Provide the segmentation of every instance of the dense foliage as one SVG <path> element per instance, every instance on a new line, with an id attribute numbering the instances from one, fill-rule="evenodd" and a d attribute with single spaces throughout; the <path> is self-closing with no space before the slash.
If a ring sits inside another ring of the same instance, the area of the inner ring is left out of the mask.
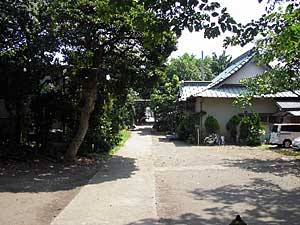
<path id="1" fill-rule="evenodd" d="M 261 17 L 258 21 L 253 21 L 243 26 L 236 36 L 226 39 L 227 44 L 237 44 L 244 45 L 256 39 L 256 58 L 258 59 L 259 63 L 266 64 L 272 63 L 270 70 L 253 79 L 247 79 L 243 82 L 248 88 L 249 91 L 241 100 L 249 104 L 252 96 L 278 92 L 286 90 L 293 91 L 300 89 L 300 59 L 299 51 L 300 37 L 300 9 L 298 1 L 282 1 L 273 1 L 267 13 Z M 278 8 L 278 3 L 285 3 Z"/>
<path id="2" fill-rule="evenodd" d="M 97 98 L 95 109 L 90 119 L 90 127 L 86 135 L 84 143 L 81 145 L 80 152 L 81 153 L 108 152 L 117 145 L 121 139 L 120 132 L 124 129 L 129 128 L 132 122 L 131 117 L 133 113 L 132 106 L 134 103 L 132 98 L 129 94 L 122 99 L 109 95 L 105 98 L 106 105 L 98 101 L 102 98 Z"/>
<path id="3" fill-rule="evenodd" d="M 177 58 L 172 58 L 168 64 L 165 70 L 168 77 L 174 76 L 174 74 L 178 76 L 180 81 L 184 80 L 186 81 L 195 80 L 197 81 L 202 80 L 201 73 L 201 68 L 203 62 L 204 74 L 204 80 L 209 81 L 211 80 L 225 69 L 228 64 L 231 60 L 231 56 L 227 55 L 224 51 L 219 57 L 216 53 L 213 53 L 212 56 L 205 56 L 202 62 L 202 58 L 196 58 L 196 56 L 186 53 L 181 56 Z"/>
<path id="4" fill-rule="evenodd" d="M 154 89 L 151 95 L 151 107 L 154 112 L 156 123 L 154 127 L 160 131 L 169 131 L 174 132 L 176 128 L 178 120 L 178 113 L 176 109 L 176 102 L 179 90 L 180 83 L 178 78 L 175 74 L 170 78 L 166 76 L 164 77 L 161 83 L 162 85 Z"/>
<path id="5" fill-rule="evenodd" d="M 238 126 L 239 125 L 241 121 L 241 117 L 237 115 L 235 115 L 227 122 L 226 127 L 226 129 L 229 131 L 232 144 L 233 143 L 237 143 Z"/>
<path id="6" fill-rule="evenodd" d="M 126 99 L 130 88 L 144 90 L 151 88 L 159 80 L 161 69 L 165 63 L 167 58 L 175 48 L 176 40 L 181 34 L 182 30 L 187 27 L 190 31 L 195 30 L 203 30 L 206 37 L 212 38 L 227 30 L 236 31 L 236 23 L 225 8 L 221 8 L 220 4 L 215 2 L 185 0 L 187 1 L 141 1 L 127 0 L 123 1 L 103 0 L 93 1 L 89 0 L 17 1 L 8 0 L 0 3 L 1 12 L 0 25 L 0 45 L 1 87 L 3 96 L 15 131 L 8 140 L 16 148 L 23 144 L 43 149 L 50 140 L 40 137 L 49 137 L 54 127 L 62 128 L 63 138 L 69 146 L 66 152 L 65 159 L 74 160 L 82 143 L 93 143 L 94 148 L 110 148 L 116 141 L 114 137 L 127 120 L 129 111 Z"/>
<path id="7" fill-rule="evenodd" d="M 167 131 L 174 132 L 178 124 L 180 117 L 180 113 L 176 105 L 177 105 L 176 100 L 177 102 L 179 91 L 180 85 L 180 81 L 201 80 L 201 59 L 196 58 L 194 55 L 190 55 L 186 53 L 182 56 L 170 60 L 162 71 L 160 77 L 159 84 L 153 91 L 151 95 L 151 107 L 154 112 L 156 116 L 156 121 L 155 128 L 162 131 Z M 214 78 L 221 70 L 225 69 L 231 58 L 223 52 L 219 57 L 214 53 L 211 57 L 207 55 L 204 59 L 204 72 L 206 80 L 210 80 Z"/>
<path id="8" fill-rule="evenodd" d="M 179 121 L 176 128 L 176 133 L 177 137 L 181 140 L 186 141 L 193 144 L 197 143 L 197 137 L 196 124 L 199 123 L 199 122 L 196 117 L 192 117 L 183 115 L 179 118 Z"/>
<path id="9" fill-rule="evenodd" d="M 244 116 L 241 121 L 240 130 L 240 140 L 241 142 L 251 146 L 261 145 L 261 139 L 260 141 L 261 136 L 263 133 L 263 129 L 260 122 L 260 118 L 258 114 L 254 113 L 254 114 Z"/>
<path id="10" fill-rule="evenodd" d="M 218 132 L 220 128 L 219 124 L 216 118 L 210 115 L 208 115 L 204 123 L 205 128 L 208 135 L 213 134 L 219 133 Z"/>

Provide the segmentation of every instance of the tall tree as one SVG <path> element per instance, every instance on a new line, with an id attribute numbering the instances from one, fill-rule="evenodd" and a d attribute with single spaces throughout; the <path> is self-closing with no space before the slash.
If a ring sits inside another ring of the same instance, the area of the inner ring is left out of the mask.
<path id="1" fill-rule="evenodd" d="M 168 64 L 166 68 L 166 74 L 171 78 L 174 74 L 178 76 L 179 80 L 200 80 L 202 79 L 201 74 L 201 62 L 202 60 L 198 58 L 197 59 L 195 55 L 191 55 L 187 53 L 186 53 L 181 56 L 177 58 L 172 58 Z M 205 57 L 203 62 L 204 68 L 205 80 L 210 80 L 213 76 L 210 66 L 210 61 L 212 60 L 208 57 Z"/>
<path id="2" fill-rule="evenodd" d="M 65 155 L 66 160 L 74 160 L 88 129 L 90 116 L 94 109 L 95 103 L 97 96 L 97 85 L 107 82 L 105 79 L 106 75 L 110 75 L 114 80 L 115 85 L 119 88 L 115 91 L 121 92 L 130 86 L 133 87 L 142 85 L 142 81 L 150 78 L 155 75 L 149 71 L 155 72 L 153 68 L 161 65 L 174 48 L 175 43 L 175 39 L 171 32 L 162 27 L 165 23 L 158 20 L 152 12 L 145 10 L 142 6 L 134 1 L 127 1 L 123 2 L 106 0 L 108 1 L 54 1 L 51 9 L 54 20 L 59 24 L 58 29 L 60 36 L 59 40 L 63 55 L 67 57 L 68 64 L 74 66 L 81 77 L 83 82 L 82 91 L 83 103 L 77 131 Z"/>
<path id="3" fill-rule="evenodd" d="M 34 95 L 40 88 L 40 82 L 49 70 L 45 70 L 52 60 L 51 54 L 46 54 L 55 51 L 57 47 L 53 33 L 53 25 L 50 20 L 50 16 L 45 1 L 17 1 L 7 0 L 0 3 L 1 12 L 0 23 L 0 60 L 2 87 L 6 89 L 4 95 L 6 107 L 10 114 L 10 118 L 13 123 L 11 124 L 15 131 L 14 138 L 11 138 L 11 143 L 17 147 L 21 141 L 21 130 L 24 129 L 25 105 L 28 104 L 28 96 Z"/>
<path id="4" fill-rule="evenodd" d="M 66 153 L 66 159 L 74 160 L 89 126 L 89 119 L 94 107 L 99 87 L 108 86 L 105 76 L 110 75 L 114 93 L 126 93 L 129 87 L 137 87 L 149 82 L 157 80 L 159 67 L 163 65 L 170 54 L 175 48 L 176 40 L 181 34 L 182 30 L 187 27 L 190 31 L 195 30 L 203 30 L 206 37 L 212 38 L 227 30 L 236 30 L 237 24 L 229 14 L 225 8 L 221 8 L 220 4 L 215 2 L 188 0 L 155 1 L 149 0 L 138 1 L 132 0 L 117 1 L 113 0 L 77 0 L 73 1 L 69 0 L 37 1 L 27 0 L 18 2 L 12 1 L 5 1 L 0 3 L 2 12 L 1 17 L 1 61 L 6 64 L 8 59 L 20 69 L 26 68 L 27 73 L 31 74 L 39 67 L 43 72 L 48 71 L 45 65 L 56 67 L 51 61 L 58 51 L 62 54 L 69 71 L 65 73 L 70 78 L 79 80 L 77 89 L 82 101 L 75 99 L 82 107 L 77 131 Z M 39 84 L 45 73 L 35 73 L 33 79 L 35 83 Z"/>
<path id="5" fill-rule="evenodd" d="M 174 74 L 178 76 L 179 80 L 202 80 L 201 74 L 202 60 L 201 58 L 197 58 L 195 55 L 191 55 L 186 53 L 181 56 L 177 58 L 172 58 L 167 65 L 165 70 L 167 76 L 171 78 Z M 211 80 L 225 69 L 231 60 L 231 56 L 227 55 L 223 50 L 223 53 L 219 56 L 215 53 L 212 54 L 212 56 L 205 56 L 203 60 L 204 72 L 204 80 L 209 81 Z"/>
<path id="6" fill-rule="evenodd" d="M 220 10 L 220 3 L 209 3 L 203 0 L 200 6 L 201 11 L 195 10 L 199 3 L 198 1 L 139 1 L 127 0 L 122 2 L 109 0 L 101 1 L 78 0 L 74 1 L 57 1 L 52 1 L 51 8 L 53 19 L 57 25 L 59 45 L 69 64 L 74 66 L 81 75 L 85 83 L 83 90 L 84 102 L 77 132 L 68 149 L 65 158 L 69 160 L 74 160 L 87 131 L 89 118 L 94 107 L 98 84 L 105 81 L 104 77 L 108 74 L 119 82 L 121 89 L 138 86 L 155 76 L 157 68 L 163 65 L 166 59 L 175 48 L 176 38 L 175 33 L 178 37 L 185 27 L 196 30 L 205 29 L 206 37 L 215 37 L 220 34 L 220 26 L 225 23 L 230 27 L 234 27 L 236 23 L 224 9 Z M 210 18 L 220 16 L 218 23 L 210 23 Z"/>
<path id="7" fill-rule="evenodd" d="M 212 73 L 212 74 L 217 75 L 219 74 L 226 69 L 227 66 L 230 62 L 232 58 L 230 55 L 226 55 L 225 51 L 223 51 L 221 55 L 218 56 L 216 53 L 213 53 L 212 56 L 210 66 Z"/>

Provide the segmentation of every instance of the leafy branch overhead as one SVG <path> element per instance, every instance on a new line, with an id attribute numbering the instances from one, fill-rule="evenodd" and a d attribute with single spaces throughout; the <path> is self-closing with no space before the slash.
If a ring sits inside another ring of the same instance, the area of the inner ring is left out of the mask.
<path id="1" fill-rule="evenodd" d="M 200 1 L 196 0 L 170 0 L 156 1 L 146 0 L 144 4 L 145 8 L 153 10 L 160 19 L 164 20 L 168 20 L 172 26 L 172 31 L 174 31 L 178 38 L 181 34 L 183 29 L 186 28 L 191 32 L 195 30 L 196 31 L 204 30 L 204 37 L 209 38 L 214 38 L 218 36 L 223 32 L 227 31 L 238 32 L 238 27 L 242 25 L 237 23 L 230 15 L 227 11 L 227 8 L 222 8 L 219 2 L 213 1 L 204 0 Z"/>
<path id="2" fill-rule="evenodd" d="M 3 14 L 0 21 L 0 47 L 1 65 L 14 65 L 15 71 L 5 75 L 17 83 L 25 84 L 29 83 L 36 84 L 31 86 L 20 85 L 17 103 L 27 101 L 23 93 L 40 96 L 42 88 L 39 82 L 54 85 L 57 77 L 65 80 L 64 87 L 64 92 L 72 96 L 70 103 L 79 109 L 72 125 L 72 139 L 66 155 L 67 158 L 74 159 L 90 128 L 89 120 L 93 115 L 96 103 L 108 104 L 107 98 L 117 99 L 116 102 L 127 96 L 129 89 L 149 89 L 154 86 L 161 76 L 160 72 L 172 51 L 176 49 L 177 39 L 185 28 L 198 31 L 203 29 L 205 37 L 213 38 L 228 30 L 236 32 L 239 25 L 219 3 L 205 0 L 164 0 L 160 1 L 146 0 L 126 0 L 122 1 L 110 0 L 71 0 L 35 1 L 30 0 L 22 1 L 15 1 L 9 0 L 0 3 Z M 55 61 L 60 53 L 61 62 Z M 108 74 L 112 81 L 104 79 Z M 50 90 L 60 90 L 59 86 Z M 49 82 L 44 82 L 45 76 Z"/>
<path id="3" fill-rule="evenodd" d="M 300 90 L 300 75 L 299 71 L 300 67 L 300 53 L 299 49 L 300 43 L 300 12 L 299 3 L 296 1 L 288 1 L 279 7 L 274 7 L 274 1 L 270 10 L 257 21 L 253 21 L 243 26 L 238 34 L 225 40 L 225 45 L 235 45 L 239 44 L 242 46 L 250 42 L 255 42 L 256 58 L 259 63 L 267 65 L 271 63 L 272 67 L 268 71 L 257 77 L 252 79 L 246 79 L 243 83 L 247 86 L 249 91 L 248 94 L 250 96 L 267 94 L 286 90 L 291 91 Z M 278 1 L 283 3 L 286 1 Z"/>

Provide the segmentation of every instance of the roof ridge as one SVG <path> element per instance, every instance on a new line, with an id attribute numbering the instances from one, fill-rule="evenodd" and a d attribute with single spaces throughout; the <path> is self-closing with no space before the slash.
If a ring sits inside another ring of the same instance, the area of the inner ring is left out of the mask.
<path id="1" fill-rule="evenodd" d="M 216 77 L 213 79 L 209 85 L 198 93 L 196 94 L 199 94 L 205 91 L 217 87 L 215 86 L 221 83 L 221 82 L 230 77 L 238 71 L 247 63 L 253 58 L 254 54 L 254 53 L 253 49 L 251 49 L 249 50 L 238 57 L 231 62 L 227 68 L 223 71 Z"/>
<path id="2" fill-rule="evenodd" d="M 245 56 L 250 56 L 254 55 L 254 48 L 253 48 L 249 50 L 237 57 L 230 62 L 227 67 L 228 67 L 233 64 L 241 60 L 241 59 L 247 57 Z"/>
<path id="3" fill-rule="evenodd" d="M 251 55 L 245 54 L 242 55 L 245 57 L 240 57 L 239 59 L 241 60 L 234 62 L 236 63 L 232 64 L 223 71 L 216 77 L 218 79 L 214 79 L 211 84 L 207 87 L 208 89 L 214 87 L 219 84 L 226 79 L 230 77 L 238 71 L 247 63 L 253 58 L 254 54 L 249 54 Z"/>
<path id="4" fill-rule="evenodd" d="M 204 81 L 200 80 L 202 81 L 194 80 L 182 80 L 181 83 L 209 83 L 212 81 Z"/>

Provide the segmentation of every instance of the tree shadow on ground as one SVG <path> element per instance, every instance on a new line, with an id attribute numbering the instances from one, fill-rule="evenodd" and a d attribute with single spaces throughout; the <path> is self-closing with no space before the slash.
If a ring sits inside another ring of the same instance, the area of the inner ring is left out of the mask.
<path id="1" fill-rule="evenodd" d="M 225 217 L 219 216 L 220 217 L 213 216 L 209 219 L 203 218 L 199 215 L 192 213 L 184 213 L 186 214 L 182 214 L 179 218 L 169 218 L 149 219 L 145 219 L 134 222 L 125 225 L 228 225 L 231 221 L 234 218 L 230 219 Z"/>
<path id="2" fill-rule="evenodd" d="M 89 184 L 94 184 L 101 183 L 118 180 L 121 179 L 127 179 L 134 175 L 137 170 L 138 172 L 138 169 L 135 163 L 137 159 L 126 157 L 125 157 L 114 155 L 109 161 L 108 163 L 104 165 L 100 171 L 98 173 L 99 176 L 95 177 L 94 179 L 89 182 Z"/>
<path id="3" fill-rule="evenodd" d="M 300 202 L 300 188 L 288 190 L 284 189 L 277 185 L 265 180 L 255 178 L 252 182 L 245 185 L 228 185 L 210 190 L 198 189 L 194 190 L 192 193 L 195 199 L 201 201 L 201 200 L 210 201 L 218 204 L 218 207 L 207 208 L 205 209 L 206 213 L 213 216 L 217 214 L 228 214 L 232 213 L 232 207 L 236 204 L 247 203 L 247 208 L 243 211 L 242 216 L 248 224 L 259 225 L 296 225 L 300 224 L 300 212 L 299 208 Z"/>
<path id="4" fill-rule="evenodd" d="M 98 164 L 86 165 L 75 164 L 73 165 L 66 165 L 59 163 L 46 162 L 43 164 L 39 163 L 35 166 L 23 168 L 21 164 L 16 164 L 17 168 L 7 168 L 4 170 L 0 166 L 0 192 L 10 192 L 14 193 L 25 192 L 51 192 L 68 190 L 83 186 L 87 184 L 92 176 L 99 172 L 97 179 L 92 179 L 89 184 L 94 184 L 107 182 L 120 179 L 125 179 L 129 178 L 138 170 L 135 164 L 136 159 L 125 157 L 115 155 L 104 162 Z"/>
<path id="5" fill-rule="evenodd" d="M 289 175 L 293 175 L 299 177 L 300 177 L 300 159 L 287 160 L 279 159 L 270 159 L 266 160 L 258 159 L 253 159 L 247 158 L 249 159 L 235 160 L 225 160 L 225 161 L 224 165 L 230 167 L 237 167 L 241 169 L 251 171 L 257 173 L 271 173 L 274 175 L 283 177 L 284 176 Z"/>

